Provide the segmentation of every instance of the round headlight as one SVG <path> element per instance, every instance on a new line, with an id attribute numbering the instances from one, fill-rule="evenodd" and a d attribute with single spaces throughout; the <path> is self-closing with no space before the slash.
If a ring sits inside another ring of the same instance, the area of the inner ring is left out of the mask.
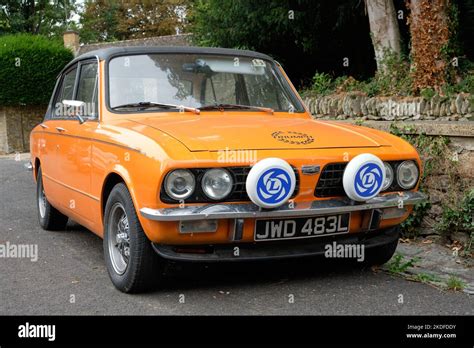
<path id="1" fill-rule="evenodd" d="M 223 169 L 210 169 L 203 175 L 201 185 L 202 185 L 202 189 L 206 196 L 214 200 L 219 200 L 223 199 L 229 195 L 232 190 L 233 182 L 232 176 L 227 170 Z"/>
<path id="2" fill-rule="evenodd" d="M 394 173 L 392 168 L 391 165 L 385 162 L 384 161 L 385 171 L 385 179 L 383 183 L 381 191 L 385 191 L 386 190 L 392 185 L 394 177 Z"/>
<path id="3" fill-rule="evenodd" d="M 187 198 L 194 192 L 195 186 L 195 179 L 193 174 L 189 170 L 183 169 L 179 169 L 173 171 L 168 174 L 165 180 L 165 190 L 169 197 L 176 200 L 183 200 Z"/>
<path id="4" fill-rule="evenodd" d="M 404 189 L 410 189 L 414 187 L 418 181 L 419 175 L 419 171 L 417 166 L 414 161 L 404 161 L 398 166 L 397 173 L 397 180 L 400 187 Z"/>

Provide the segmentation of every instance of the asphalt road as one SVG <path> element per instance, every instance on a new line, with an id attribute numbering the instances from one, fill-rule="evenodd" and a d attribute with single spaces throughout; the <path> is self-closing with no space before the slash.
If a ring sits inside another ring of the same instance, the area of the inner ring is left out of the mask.
<path id="1" fill-rule="evenodd" d="M 105 314 L 156 314 L 160 315 L 257 314 L 283 315 L 302 314 L 416 315 L 427 314 L 463 315 L 474 314 L 474 297 L 463 293 L 444 292 L 424 284 L 412 282 L 380 272 L 376 273 L 353 264 L 328 262 L 323 259 L 308 259 L 295 261 L 213 265 L 209 266 L 190 264 L 169 264 L 167 283 L 164 287 L 151 293 L 136 295 L 126 295 L 116 290 L 110 281 L 104 264 L 101 239 L 77 224 L 70 223 L 66 231 L 56 232 L 43 231 L 38 225 L 35 201 L 35 187 L 30 172 L 25 169 L 25 161 L 16 161 L 11 158 L 1 158 L 0 163 L 0 244 L 38 244 L 38 258 L 36 262 L 23 258 L 0 258 L 0 314 L 15 315 L 64 314 L 68 315 Z M 399 303 L 401 294 L 404 302 Z"/>

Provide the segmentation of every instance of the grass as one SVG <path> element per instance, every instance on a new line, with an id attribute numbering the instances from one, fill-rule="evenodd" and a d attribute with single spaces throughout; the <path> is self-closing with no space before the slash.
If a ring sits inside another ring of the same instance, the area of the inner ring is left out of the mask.
<path id="1" fill-rule="evenodd" d="M 440 283 L 441 281 L 441 279 L 437 276 L 432 274 L 426 273 L 419 273 L 421 274 L 417 274 L 414 278 L 415 281 L 418 281 L 424 283 Z"/>
<path id="2" fill-rule="evenodd" d="M 419 257 L 412 258 L 408 260 L 405 260 L 404 256 L 398 253 L 387 263 L 388 271 L 393 274 L 397 274 L 404 273 L 409 267 L 413 267 L 415 263 L 419 261 Z"/>
<path id="3" fill-rule="evenodd" d="M 447 280 L 446 285 L 448 290 L 458 291 L 462 291 L 465 287 L 466 285 L 464 281 L 455 276 L 452 276 Z"/>

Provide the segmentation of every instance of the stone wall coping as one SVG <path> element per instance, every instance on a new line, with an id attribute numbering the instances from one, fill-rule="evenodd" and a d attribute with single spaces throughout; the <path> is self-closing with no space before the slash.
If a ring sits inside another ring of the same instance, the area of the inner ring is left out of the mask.
<path id="1" fill-rule="evenodd" d="M 340 120 L 357 119 L 375 121 L 458 121 L 474 121 L 474 95 L 464 93 L 460 93 L 449 96 L 442 96 L 436 95 L 427 99 L 422 97 L 408 96 L 404 97 L 394 96 L 376 96 L 370 97 L 363 94 L 357 94 L 340 93 L 313 97 L 309 96 L 304 98 L 304 102 L 315 118 L 330 119 L 334 118 Z"/>
<path id="2" fill-rule="evenodd" d="M 472 138 L 474 137 L 474 122 L 472 121 L 414 121 L 373 121 L 367 120 L 362 122 L 354 120 L 330 120 L 340 123 L 347 123 L 370 127 L 376 129 L 386 131 L 390 131 L 390 125 L 393 124 L 404 134 L 418 134 L 422 133 L 433 136 L 465 137 Z"/>

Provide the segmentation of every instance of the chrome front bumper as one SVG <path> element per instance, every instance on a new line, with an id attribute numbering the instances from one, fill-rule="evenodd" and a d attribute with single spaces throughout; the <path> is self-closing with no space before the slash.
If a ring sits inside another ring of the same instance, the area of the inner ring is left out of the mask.
<path id="1" fill-rule="evenodd" d="M 407 192 L 388 194 L 376 197 L 366 202 L 362 203 L 355 202 L 347 198 L 323 200 L 286 204 L 278 208 L 270 210 L 260 208 L 252 203 L 242 203 L 236 204 L 224 203 L 210 204 L 198 206 L 186 206 L 182 208 L 167 208 L 157 209 L 143 208 L 139 211 L 144 218 L 159 221 L 186 221 L 195 220 L 218 219 L 259 218 L 270 218 L 327 215 L 328 214 L 350 212 L 397 207 L 401 208 L 419 203 L 426 199 L 426 195 L 420 192 L 407 191 Z"/>

